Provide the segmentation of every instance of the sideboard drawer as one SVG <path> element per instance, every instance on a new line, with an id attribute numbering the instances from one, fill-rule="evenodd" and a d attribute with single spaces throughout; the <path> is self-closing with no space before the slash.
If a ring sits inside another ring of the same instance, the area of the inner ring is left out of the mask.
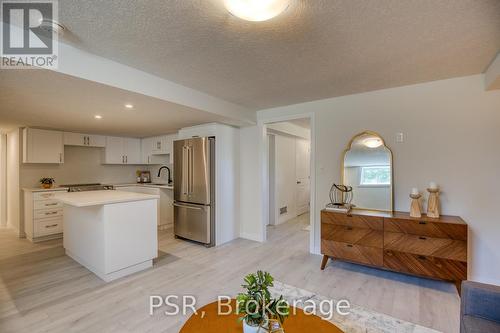
<path id="1" fill-rule="evenodd" d="M 384 225 L 383 221 L 384 221 L 383 217 L 372 216 L 354 215 L 349 215 L 344 213 L 340 213 L 325 211 L 321 211 L 321 222 L 325 224 L 339 225 L 344 226 L 369 229 L 378 230 L 382 231 Z"/>
<path id="2" fill-rule="evenodd" d="M 460 261 L 467 262 L 467 245 L 466 241 L 441 238 L 435 238 L 424 236 L 420 236 L 402 233 L 386 232 L 384 234 L 384 249 L 389 250 L 433 257 Z"/>
<path id="3" fill-rule="evenodd" d="M 56 200 L 42 200 L 38 201 L 34 201 L 34 208 L 35 210 L 42 209 L 49 209 L 60 208 L 63 206 L 62 203 Z"/>
<path id="4" fill-rule="evenodd" d="M 36 210 L 34 213 L 34 219 L 42 219 L 55 217 L 62 216 L 63 214 L 63 210 L 59 208 L 54 208 L 56 209 L 40 210 Z"/>
<path id="5" fill-rule="evenodd" d="M 63 231 L 63 219 L 61 218 L 49 218 L 51 219 L 46 219 L 37 221 L 34 225 L 34 233 L 35 237 L 40 237 L 55 234 L 62 233 Z"/>
<path id="6" fill-rule="evenodd" d="M 366 264 L 374 266 L 383 266 L 383 249 L 379 248 L 363 246 L 354 244 L 333 241 L 327 240 L 323 240 L 321 246 L 321 251 L 323 254 L 334 258 L 346 260 L 354 262 Z"/>
<path id="7" fill-rule="evenodd" d="M 438 238 L 446 238 L 465 241 L 467 238 L 467 225 L 463 224 L 443 223 L 436 223 L 424 220 L 420 220 L 392 218 L 384 218 L 384 231 L 389 232 L 396 232 Z"/>
<path id="8" fill-rule="evenodd" d="M 324 240 L 333 240 L 333 241 L 366 246 L 379 248 L 383 248 L 383 233 L 382 231 L 365 228 L 359 228 L 347 226 L 323 223 L 321 227 L 321 239 Z"/>
<path id="9" fill-rule="evenodd" d="M 447 280 L 467 280 L 467 262 L 437 258 L 430 256 L 419 255 L 389 250 L 384 250 L 383 262 L 385 268 L 396 271 L 423 276 Z"/>

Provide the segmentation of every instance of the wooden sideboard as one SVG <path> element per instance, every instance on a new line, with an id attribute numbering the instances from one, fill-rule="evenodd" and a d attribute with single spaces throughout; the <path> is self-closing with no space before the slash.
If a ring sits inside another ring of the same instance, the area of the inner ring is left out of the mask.
<path id="1" fill-rule="evenodd" d="M 340 213 L 323 210 L 321 214 L 321 251 L 323 259 L 320 269 L 324 269 L 329 258 L 342 260 L 408 274 L 455 282 L 460 293 L 460 285 L 462 281 L 467 279 L 467 248 L 468 226 L 460 217 L 452 216 L 442 216 L 438 218 L 429 218 L 424 215 L 420 218 L 411 218 L 408 213 L 399 212 L 389 213 L 369 211 L 353 211 L 349 214 Z"/>

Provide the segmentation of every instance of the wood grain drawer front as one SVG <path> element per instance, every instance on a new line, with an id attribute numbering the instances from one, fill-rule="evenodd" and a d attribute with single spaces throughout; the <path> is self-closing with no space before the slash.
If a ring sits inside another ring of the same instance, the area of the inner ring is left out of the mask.
<path id="1" fill-rule="evenodd" d="M 55 217 L 62 216 L 63 214 L 63 210 L 59 208 L 54 208 L 56 209 L 40 210 L 36 210 L 34 213 L 34 219 L 42 219 Z"/>
<path id="2" fill-rule="evenodd" d="M 327 224 L 346 226 L 356 228 L 361 228 L 377 230 L 383 231 L 383 217 L 368 216 L 356 215 L 349 215 L 342 213 L 338 213 L 325 211 L 321 211 L 321 222 Z"/>
<path id="3" fill-rule="evenodd" d="M 34 226 L 34 237 L 40 237 L 55 234 L 64 232 L 63 231 L 63 219 L 61 218 L 57 218 L 51 219 L 53 218 L 50 219 L 40 220 L 35 223 Z"/>
<path id="4" fill-rule="evenodd" d="M 321 227 L 321 240 L 327 240 L 365 246 L 380 248 L 383 248 L 383 233 L 382 231 L 364 228 L 356 228 L 348 226 L 336 225 L 325 223 L 323 223 Z"/>
<path id="5" fill-rule="evenodd" d="M 62 208 L 62 203 L 56 200 L 41 200 L 39 201 L 34 201 L 34 208 L 35 210 L 44 209 L 49 209 Z"/>
<path id="6" fill-rule="evenodd" d="M 322 253 L 328 256 L 349 261 L 376 266 L 383 266 L 383 249 L 352 244 L 332 241 L 328 240 L 323 240 L 321 246 Z"/>
<path id="7" fill-rule="evenodd" d="M 467 240 L 467 225 L 461 224 L 445 223 L 403 219 L 393 218 L 384 218 L 384 230 L 387 232 L 396 232 L 436 238 L 447 238 L 465 241 Z"/>
<path id="8" fill-rule="evenodd" d="M 440 238 L 436 238 L 400 233 L 384 232 L 384 249 L 389 250 L 433 257 L 467 262 L 467 241 Z"/>
<path id="9" fill-rule="evenodd" d="M 429 277 L 452 281 L 459 280 L 467 280 L 467 263 L 465 262 L 445 259 L 428 256 L 418 255 L 388 250 L 384 250 L 384 255 L 383 260 L 385 268 L 396 271 Z"/>

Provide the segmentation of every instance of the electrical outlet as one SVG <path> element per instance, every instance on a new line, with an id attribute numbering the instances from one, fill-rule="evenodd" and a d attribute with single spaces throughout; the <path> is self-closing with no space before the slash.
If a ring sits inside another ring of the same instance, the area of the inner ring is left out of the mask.
<path id="1" fill-rule="evenodd" d="M 283 206 L 285 207 L 281 207 L 280 210 L 280 215 L 286 214 L 287 212 L 287 206 Z"/>

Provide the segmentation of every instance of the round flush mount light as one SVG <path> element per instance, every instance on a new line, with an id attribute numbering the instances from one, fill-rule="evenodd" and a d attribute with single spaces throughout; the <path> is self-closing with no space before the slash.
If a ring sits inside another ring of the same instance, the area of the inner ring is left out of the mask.
<path id="1" fill-rule="evenodd" d="M 102 119 L 102 116 L 100 115 L 95 115 L 94 118 L 97 119 Z"/>
<path id="2" fill-rule="evenodd" d="M 376 148 L 380 147 L 383 143 L 381 139 L 379 138 L 368 138 L 363 141 L 363 143 L 364 145 L 369 148 Z"/>
<path id="3" fill-rule="evenodd" d="M 133 106 L 135 105 L 128 103 L 124 105 L 126 109 L 132 109 L 135 107 Z"/>
<path id="4" fill-rule="evenodd" d="M 58 35 L 63 35 L 66 29 L 67 28 L 55 20 L 49 19 L 41 19 L 39 28 L 46 31 L 50 33 L 54 33 Z"/>
<path id="5" fill-rule="evenodd" d="M 249 21 L 266 21 L 282 13 L 289 6 L 290 0 L 225 0 L 225 5 L 229 12 L 242 19 Z"/>

